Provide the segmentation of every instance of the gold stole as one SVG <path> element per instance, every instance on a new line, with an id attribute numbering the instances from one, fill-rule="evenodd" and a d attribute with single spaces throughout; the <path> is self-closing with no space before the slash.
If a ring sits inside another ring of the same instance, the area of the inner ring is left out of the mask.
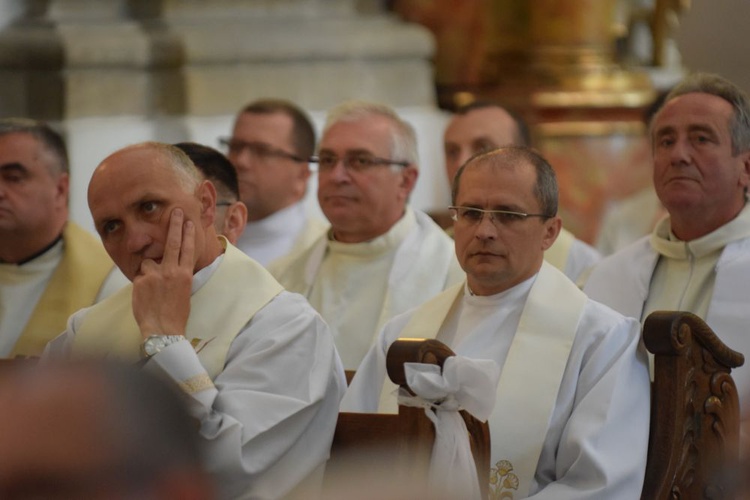
<path id="1" fill-rule="evenodd" d="M 568 231 L 562 228 L 561 229 L 559 235 L 551 247 L 544 252 L 544 259 L 558 269 L 565 272 L 567 262 L 575 237 Z"/>
<path id="2" fill-rule="evenodd" d="M 185 335 L 193 344 L 200 343 L 199 359 L 212 380 L 223 370 L 229 348 L 232 341 L 253 316 L 283 290 L 280 284 L 261 266 L 230 244 L 222 237 L 226 250 L 221 263 L 206 283 L 191 296 L 191 308 Z M 143 339 L 132 312 L 132 283 L 95 306 L 86 314 L 75 336 L 72 351 L 74 356 L 113 356 L 123 360 L 135 362 L 140 359 L 140 349 Z"/>
<path id="3" fill-rule="evenodd" d="M 48 342 L 65 330 L 68 318 L 75 312 L 94 303 L 104 280 L 113 268 L 113 264 L 100 242 L 92 235 L 71 221 L 67 221 L 63 233 L 63 252 L 61 261 L 53 273 L 29 320 L 14 347 L 10 357 L 23 356 L 39 356 Z"/>
<path id="4" fill-rule="evenodd" d="M 524 498 L 528 495 L 556 401 L 560 385 L 587 298 L 565 275 L 548 263 L 544 263 L 530 291 L 503 367 L 497 390 L 496 407 L 489 420 L 492 432 L 491 447 L 492 469 L 490 473 L 490 488 L 498 497 L 513 499 L 513 492 L 508 491 L 510 484 Z M 435 338 L 453 306 L 462 297 L 463 283 L 447 290 L 419 308 L 401 333 L 401 337 L 420 338 Z M 386 379 L 381 394 L 379 411 L 395 411 L 395 397 L 391 394 L 397 387 Z"/>

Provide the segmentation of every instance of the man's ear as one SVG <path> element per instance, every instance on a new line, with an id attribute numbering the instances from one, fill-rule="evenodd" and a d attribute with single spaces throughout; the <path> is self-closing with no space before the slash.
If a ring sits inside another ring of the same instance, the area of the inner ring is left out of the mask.
<path id="1" fill-rule="evenodd" d="M 207 180 L 201 182 L 196 190 L 196 194 L 201 204 L 201 223 L 204 228 L 213 226 L 216 215 L 216 207 L 217 193 L 213 184 Z"/>
<path id="2" fill-rule="evenodd" d="M 55 196 L 56 203 L 60 205 L 60 207 L 65 207 L 68 205 L 69 193 L 69 173 L 61 173 L 56 181 L 56 198 Z"/>
<path id="3" fill-rule="evenodd" d="M 739 180 L 740 186 L 745 188 L 745 191 L 747 191 L 750 184 L 750 151 L 747 151 L 740 154 L 742 158 L 742 169 Z"/>
<path id="4" fill-rule="evenodd" d="M 228 206 L 226 211 L 221 233 L 227 238 L 230 243 L 236 246 L 236 243 L 243 233 L 247 223 L 247 219 L 248 215 L 247 208 L 241 201 L 237 201 Z"/>
<path id="5" fill-rule="evenodd" d="M 558 215 L 549 219 L 544 222 L 544 232 L 542 243 L 542 249 L 545 251 L 553 245 L 557 238 L 561 230 L 562 224 L 561 218 Z"/>
<path id="6" fill-rule="evenodd" d="M 405 194 L 407 199 L 413 190 L 416 184 L 418 178 L 419 172 L 416 166 L 411 164 L 406 167 L 402 168 L 400 173 L 401 175 L 401 181 L 400 186 Z"/>

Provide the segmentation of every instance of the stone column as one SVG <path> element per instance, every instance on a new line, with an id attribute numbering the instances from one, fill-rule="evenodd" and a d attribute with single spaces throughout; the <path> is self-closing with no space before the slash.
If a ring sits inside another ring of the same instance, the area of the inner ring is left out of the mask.
<path id="1" fill-rule="evenodd" d="M 347 98 L 377 100 L 413 113 L 417 122 L 434 124 L 436 111 L 431 62 L 433 39 L 425 28 L 397 20 L 372 0 L 15 0 L 0 0 L 13 19 L 0 28 L 0 116 L 32 116 L 57 123 L 67 134 L 74 172 L 71 200 L 72 217 L 87 225 L 89 218 L 84 195 L 91 171 L 107 154 L 124 145 L 143 140 L 181 141 L 190 139 L 216 147 L 216 137 L 229 133 L 235 112 L 248 102 L 259 97 L 285 97 L 307 108 L 318 122 L 326 109 Z M 435 184 L 426 175 L 413 199 L 427 208 L 434 203 Z M 313 185 L 310 204 L 315 205 Z"/>

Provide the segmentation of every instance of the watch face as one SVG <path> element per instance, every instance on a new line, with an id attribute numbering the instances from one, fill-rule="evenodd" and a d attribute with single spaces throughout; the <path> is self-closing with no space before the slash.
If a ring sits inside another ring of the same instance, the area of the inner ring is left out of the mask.
<path id="1" fill-rule="evenodd" d="M 151 336 L 145 341 L 144 346 L 144 351 L 148 356 L 152 356 L 160 351 L 164 346 L 163 338 L 160 336 Z"/>

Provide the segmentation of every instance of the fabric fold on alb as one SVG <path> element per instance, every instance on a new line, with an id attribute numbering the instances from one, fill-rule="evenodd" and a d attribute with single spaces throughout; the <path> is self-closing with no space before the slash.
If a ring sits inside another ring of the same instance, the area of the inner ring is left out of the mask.
<path id="1" fill-rule="evenodd" d="M 438 365 L 415 363 L 404 363 L 407 384 L 416 395 L 409 394 L 406 390 L 399 390 L 398 401 L 400 405 L 424 408 L 426 416 L 431 420 L 435 428 L 436 437 L 431 458 L 429 476 L 430 486 L 438 491 L 448 489 L 461 493 L 462 498 L 481 499 L 479 483 L 468 437 L 468 431 L 459 411 L 464 410 L 483 422 L 488 419 L 494 407 L 500 371 L 498 364 L 491 360 L 472 359 L 459 356 L 453 356 L 446 359 L 442 371 Z"/>

